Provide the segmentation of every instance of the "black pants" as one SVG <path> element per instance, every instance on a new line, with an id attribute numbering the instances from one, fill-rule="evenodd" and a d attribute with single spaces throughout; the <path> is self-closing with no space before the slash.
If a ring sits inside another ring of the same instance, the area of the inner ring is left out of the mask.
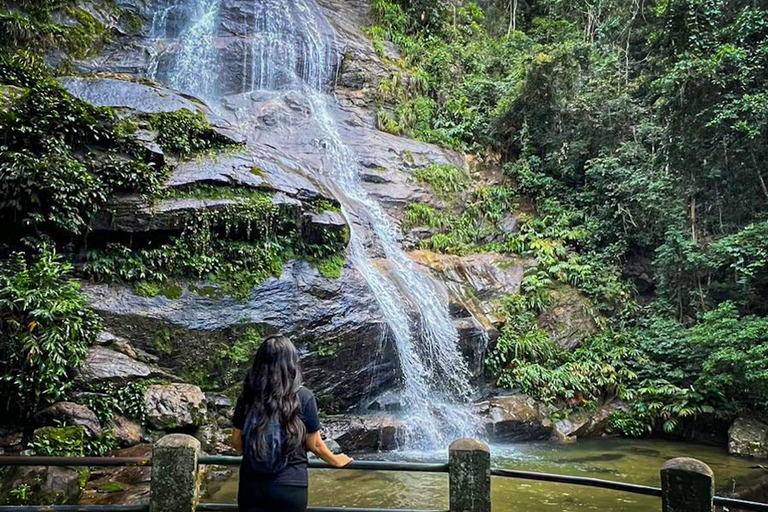
<path id="1" fill-rule="evenodd" d="M 303 486 L 281 485 L 269 482 L 249 481 L 240 481 L 238 496 L 239 512 L 305 512 L 308 502 L 308 488 Z"/>

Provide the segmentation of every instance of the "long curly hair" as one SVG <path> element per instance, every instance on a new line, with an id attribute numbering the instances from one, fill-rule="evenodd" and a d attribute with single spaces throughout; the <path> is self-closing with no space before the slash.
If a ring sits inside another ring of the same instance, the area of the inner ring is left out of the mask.
<path id="1" fill-rule="evenodd" d="M 266 439 L 267 426 L 277 418 L 283 430 L 283 452 L 286 457 L 303 446 L 306 433 L 305 425 L 300 417 L 300 405 L 299 390 L 302 385 L 302 377 L 297 349 L 290 340 L 283 336 L 275 335 L 265 338 L 256 352 L 252 366 L 244 382 L 243 397 L 248 405 L 248 414 L 252 416 L 254 422 L 249 436 L 245 441 L 250 444 L 253 453 L 263 459 L 267 459 L 269 450 Z"/>

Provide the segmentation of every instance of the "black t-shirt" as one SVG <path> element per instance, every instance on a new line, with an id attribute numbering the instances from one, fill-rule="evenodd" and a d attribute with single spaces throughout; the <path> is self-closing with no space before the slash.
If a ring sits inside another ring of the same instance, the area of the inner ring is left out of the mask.
<path id="1" fill-rule="evenodd" d="M 241 465 L 240 476 L 241 482 L 245 479 L 257 480 L 261 481 L 268 480 L 276 484 L 304 486 L 308 486 L 308 476 L 307 472 L 308 460 L 306 450 L 301 448 L 289 456 L 286 467 L 278 473 L 262 474 L 247 470 L 245 464 Z M 302 386 L 299 390 L 300 408 L 299 415 L 305 426 L 307 434 L 319 431 L 321 427 L 319 420 L 317 404 L 313 392 Z M 248 404 L 241 394 L 237 402 L 233 418 L 233 427 L 244 431 L 248 409 Z"/>

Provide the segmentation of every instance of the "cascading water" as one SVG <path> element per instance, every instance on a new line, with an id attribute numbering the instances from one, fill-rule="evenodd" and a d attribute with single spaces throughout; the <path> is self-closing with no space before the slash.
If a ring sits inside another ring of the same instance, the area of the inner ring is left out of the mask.
<path id="1" fill-rule="evenodd" d="M 158 76 L 159 56 L 156 52 L 152 57 L 148 74 L 153 79 L 158 78 L 164 80 L 173 88 L 194 94 L 209 101 L 215 99 L 218 71 L 215 38 L 218 24 L 219 0 L 166 0 L 154 14 L 150 37 L 160 40 L 172 38 L 177 46 L 173 60 L 161 76 Z"/>
<path id="2" fill-rule="evenodd" d="M 253 26 L 247 37 L 250 46 L 243 55 L 243 92 L 268 91 L 299 91 L 309 100 L 323 151 L 322 179 L 335 192 L 351 230 L 349 259 L 374 293 L 394 339 L 402 373 L 403 447 L 422 449 L 444 446 L 455 438 L 477 434 L 477 423 L 467 404 L 472 391 L 466 365 L 458 348 L 459 335 L 446 308 L 430 280 L 419 272 L 400 246 L 397 227 L 378 202 L 367 193 L 360 179 L 358 159 L 343 142 L 332 112 L 333 99 L 328 92 L 332 87 L 337 67 L 338 56 L 335 45 L 335 34 L 314 0 L 242 0 L 252 2 Z M 209 16 L 217 0 L 178 0 L 176 8 L 188 13 L 194 11 L 200 16 L 188 19 L 188 26 L 180 32 L 181 48 L 177 58 L 189 59 L 190 53 L 198 52 L 200 56 L 189 60 L 198 62 L 207 59 L 214 35 Z M 182 62 L 175 65 L 169 75 L 171 85 L 190 92 L 212 91 L 216 84 L 204 82 L 211 76 L 200 76 L 201 66 Z M 367 247 L 365 226 L 369 226 L 375 241 L 385 254 L 389 271 L 385 273 L 376 265 Z M 204 32 L 210 40 L 185 43 L 188 34 Z"/>

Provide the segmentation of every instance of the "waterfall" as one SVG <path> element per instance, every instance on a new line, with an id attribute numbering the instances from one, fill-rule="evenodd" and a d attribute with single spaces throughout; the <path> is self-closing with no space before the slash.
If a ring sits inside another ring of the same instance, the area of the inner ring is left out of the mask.
<path id="1" fill-rule="evenodd" d="M 214 100 L 218 75 L 217 54 L 215 39 L 218 24 L 219 0 L 167 0 L 154 14 L 149 36 L 160 41 L 173 37 L 175 44 L 175 55 L 167 68 L 162 75 L 158 75 L 159 63 L 159 54 L 153 49 L 148 73 L 151 79 L 160 78 L 173 88 L 194 94 L 207 100 Z"/>
<path id="2" fill-rule="evenodd" d="M 459 336 L 450 316 L 431 280 L 420 272 L 400 246 L 398 227 L 381 206 L 365 189 L 359 175 L 360 167 L 355 154 L 343 142 L 333 115 L 334 98 L 331 94 L 338 64 L 335 33 L 314 0 L 243 0 L 253 9 L 252 32 L 247 34 L 248 48 L 243 57 L 243 92 L 268 91 L 300 91 L 312 105 L 312 118 L 322 139 L 319 143 L 323 151 L 321 177 L 342 205 L 342 211 L 350 227 L 349 259 L 373 292 L 391 333 L 398 353 L 402 377 L 400 394 L 403 408 L 402 446 L 416 449 L 443 448 L 454 438 L 477 435 L 477 422 L 468 406 L 472 388 L 469 382 L 469 372 L 458 347 Z M 170 74 L 170 84 L 186 91 L 212 90 L 215 84 L 200 85 L 210 76 L 191 76 L 200 71 L 199 66 L 188 67 L 186 63 L 177 63 Z M 199 5 L 212 3 L 216 0 L 186 0 L 188 12 L 196 10 L 201 18 L 189 20 L 189 25 L 180 35 L 182 49 L 186 48 L 185 35 L 210 30 L 208 16 L 214 9 L 199 9 Z M 373 257 L 365 236 L 370 234 L 386 256 L 387 270 L 382 270 Z M 192 61 L 207 59 L 207 50 L 213 43 L 196 40 L 187 50 L 200 52 L 201 57 Z M 188 58 L 183 49 L 178 56 Z"/>

